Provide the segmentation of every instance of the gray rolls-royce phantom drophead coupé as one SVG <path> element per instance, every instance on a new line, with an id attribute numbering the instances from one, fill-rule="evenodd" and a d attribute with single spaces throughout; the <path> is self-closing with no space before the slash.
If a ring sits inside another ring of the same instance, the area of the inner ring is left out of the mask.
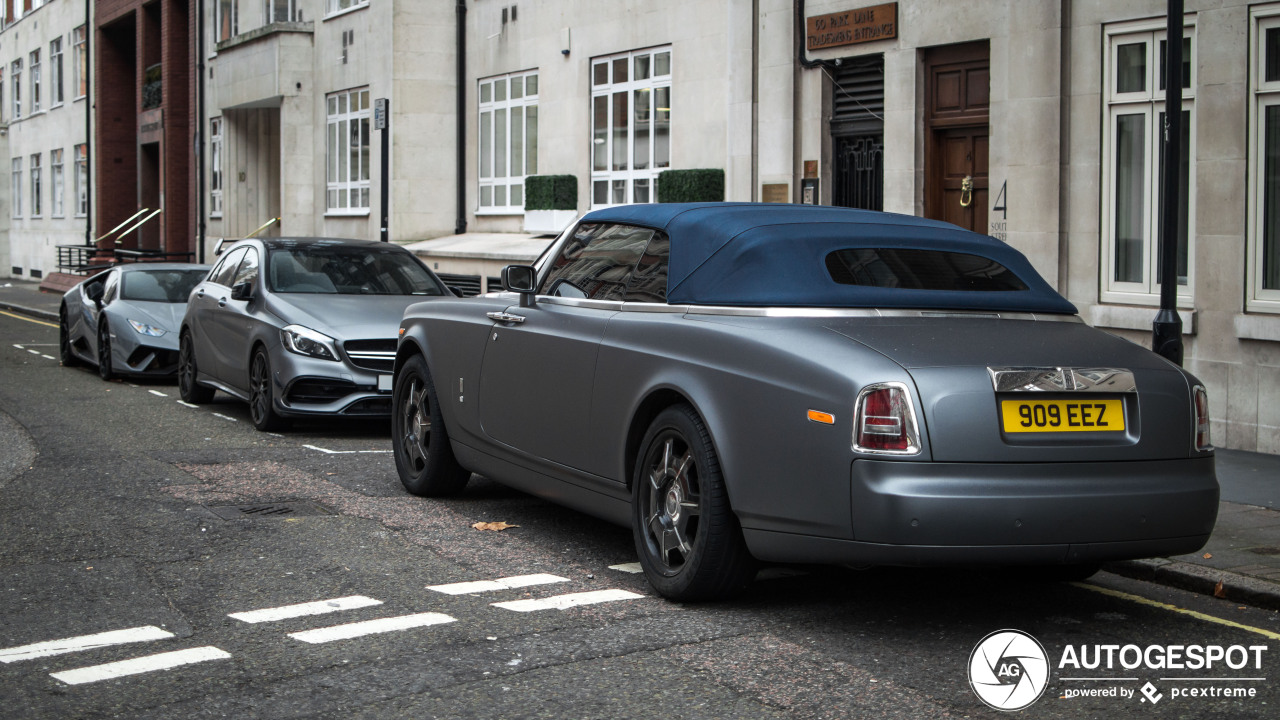
<path id="1" fill-rule="evenodd" d="M 1089 327 L 1016 250 L 949 224 L 899 215 L 826 207 L 748 204 L 672 204 L 615 207 L 589 213 L 557 239 L 537 266 L 509 266 L 502 275 L 508 292 L 411 305 L 403 318 L 395 368 L 392 429 L 395 460 L 404 486 L 420 496 L 459 492 L 473 473 L 631 527 L 645 575 L 659 593 L 680 601 L 724 597 L 747 585 L 756 561 L 836 564 L 1049 566 L 1063 577 L 1088 575 L 1101 561 L 1193 552 L 1203 546 L 1215 524 L 1218 496 L 1205 388 L 1193 375 L 1136 344 Z"/>

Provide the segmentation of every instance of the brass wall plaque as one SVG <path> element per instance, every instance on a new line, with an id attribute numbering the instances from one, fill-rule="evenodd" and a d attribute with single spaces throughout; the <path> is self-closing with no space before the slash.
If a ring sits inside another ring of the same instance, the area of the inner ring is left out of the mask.
<path id="1" fill-rule="evenodd" d="M 773 184 L 762 184 L 762 202 L 767 203 L 787 203 L 791 202 L 789 195 L 789 183 L 777 183 Z"/>
<path id="2" fill-rule="evenodd" d="M 807 18 L 806 26 L 806 48 L 812 50 L 842 46 L 896 38 L 898 33 L 897 20 L 897 3 L 895 2 Z"/>

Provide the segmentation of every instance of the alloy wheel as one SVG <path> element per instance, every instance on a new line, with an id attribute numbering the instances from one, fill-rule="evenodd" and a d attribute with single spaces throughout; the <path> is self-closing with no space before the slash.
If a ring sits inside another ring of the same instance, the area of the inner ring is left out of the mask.
<path id="1" fill-rule="evenodd" d="M 686 562 L 691 558 L 701 519 L 701 508 L 697 466 L 690 447 L 683 437 L 675 431 L 669 431 L 653 442 L 645 466 L 647 470 L 647 491 L 641 494 L 646 544 L 665 572 L 673 574 L 679 572 Z"/>

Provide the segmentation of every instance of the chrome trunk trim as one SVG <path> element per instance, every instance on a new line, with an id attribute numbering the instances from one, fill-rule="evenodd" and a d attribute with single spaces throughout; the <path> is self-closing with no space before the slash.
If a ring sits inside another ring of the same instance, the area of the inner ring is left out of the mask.
<path id="1" fill-rule="evenodd" d="M 1102 393 L 1137 393 L 1137 388 L 1133 373 L 1129 370 L 1120 368 L 1023 367 L 987 367 L 995 392 L 1079 392 Z"/>

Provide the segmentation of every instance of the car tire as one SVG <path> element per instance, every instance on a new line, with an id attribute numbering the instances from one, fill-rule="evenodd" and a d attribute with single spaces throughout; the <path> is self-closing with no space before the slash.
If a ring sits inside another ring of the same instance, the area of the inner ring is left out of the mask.
<path id="1" fill-rule="evenodd" d="M 66 367 L 74 367 L 82 364 L 72 349 L 69 327 L 69 321 L 67 308 L 65 303 L 60 305 L 59 314 L 59 348 L 61 364 Z"/>
<path id="2" fill-rule="evenodd" d="M 472 474 L 459 464 L 452 450 L 436 393 L 426 361 L 420 354 L 408 360 L 396 375 L 393 395 L 392 418 L 393 453 L 399 477 L 407 491 L 415 495 L 433 497 L 452 495 L 462 491 Z"/>
<path id="3" fill-rule="evenodd" d="M 256 429 L 263 432 L 284 429 L 288 424 L 288 420 L 282 417 L 276 412 L 274 404 L 274 388 L 269 357 L 264 348 L 258 347 L 252 358 L 250 368 L 250 393 L 249 406 L 251 419 Z"/>
<path id="4" fill-rule="evenodd" d="M 213 389 L 200 385 L 197 381 L 197 368 L 193 340 L 189 331 L 184 330 L 180 337 L 178 378 L 179 392 L 183 401 L 194 404 L 205 404 L 211 402 L 215 393 Z"/>
<path id="5" fill-rule="evenodd" d="M 653 420 L 641 444 L 632 481 L 632 527 L 637 552 L 648 581 L 663 597 L 678 601 L 722 600 L 743 591 L 755 575 L 756 565 L 745 544 L 737 518 L 731 508 L 720 468 L 706 425 L 690 406 L 682 404 L 665 409 Z"/>
<path id="6" fill-rule="evenodd" d="M 99 325 L 98 334 L 97 362 L 99 376 L 104 380 L 112 380 L 115 376 L 113 368 L 109 323 L 105 316 Z"/>

